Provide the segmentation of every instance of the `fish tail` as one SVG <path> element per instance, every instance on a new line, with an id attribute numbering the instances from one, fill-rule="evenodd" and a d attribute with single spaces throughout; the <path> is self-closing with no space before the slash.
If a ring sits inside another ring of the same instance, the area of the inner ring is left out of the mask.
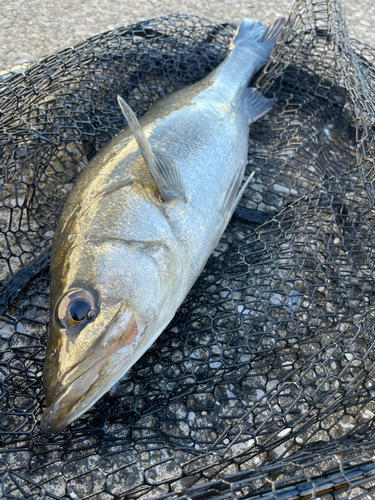
<path id="1" fill-rule="evenodd" d="M 259 21 L 254 21 L 244 18 L 241 23 L 232 42 L 231 48 L 245 45 L 252 50 L 252 52 L 259 56 L 259 67 L 263 66 L 267 61 L 274 46 L 285 24 L 285 19 L 280 19 L 278 20 L 270 26 L 265 28 Z"/>

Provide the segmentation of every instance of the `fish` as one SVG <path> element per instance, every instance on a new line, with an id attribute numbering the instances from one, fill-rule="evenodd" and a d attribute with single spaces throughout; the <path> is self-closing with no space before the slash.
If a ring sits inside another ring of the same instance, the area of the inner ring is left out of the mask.
<path id="1" fill-rule="evenodd" d="M 248 86 L 252 78 L 266 63 L 284 25 L 283 18 L 265 29 L 260 22 L 244 19 L 237 30 L 224 60 L 214 71 L 198 82 L 168 95 L 154 105 L 140 120 L 120 95 L 118 101 L 128 126 L 104 146 L 79 176 L 68 197 L 59 220 L 52 245 L 49 330 L 43 376 L 46 408 L 40 422 L 42 432 L 50 436 L 60 432 L 86 412 L 128 372 L 168 325 L 199 275 L 226 227 L 252 175 L 243 181 L 247 162 L 249 126 L 271 110 L 274 102 Z"/>

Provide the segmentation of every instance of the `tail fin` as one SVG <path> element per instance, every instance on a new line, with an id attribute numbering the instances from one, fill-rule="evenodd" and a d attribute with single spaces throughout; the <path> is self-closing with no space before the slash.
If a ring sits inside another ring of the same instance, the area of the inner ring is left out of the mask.
<path id="1" fill-rule="evenodd" d="M 285 19 L 280 19 L 270 26 L 265 29 L 259 21 L 253 21 L 245 18 L 241 23 L 233 40 L 231 48 L 244 44 L 257 50 L 253 50 L 259 55 L 261 60 L 259 64 L 260 67 L 265 64 L 271 52 L 273 47 L 285 24 Z"/>

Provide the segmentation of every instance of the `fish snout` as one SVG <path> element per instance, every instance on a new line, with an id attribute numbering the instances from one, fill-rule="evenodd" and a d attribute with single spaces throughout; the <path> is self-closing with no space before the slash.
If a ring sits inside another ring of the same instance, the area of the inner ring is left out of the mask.
<path id="1" fill-rule="evenodd" d="M 88 350 L 85 355 L 66 372 L 57 386 L 55 398 L 49 393 L 47 400 L 47 407 L 41 418 L 41 431 L 47 435 L 52 436 L 63 430 L 68 425 L 82 415 L 126 373 L 128 364 L 126 361 L 137 342 L 139 334 L 134 314 L 131 309 L 123 305 L 118 311 L 114 318 Z"/>

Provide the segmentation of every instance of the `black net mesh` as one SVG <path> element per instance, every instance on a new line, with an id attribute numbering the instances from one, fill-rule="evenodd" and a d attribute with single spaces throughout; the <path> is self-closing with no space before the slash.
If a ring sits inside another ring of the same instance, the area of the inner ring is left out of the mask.
<path id="1" fill-rule="evenodd" d="M 42 374 L 48 320 L 50 244 L 59 214 L 75 178 L 99 148 L 125 125 L 115 99 L 120 93 L 140 116 L 161 96 L 202 78 L 223 59 L 235 27 L 214 24 L 192 16 L 176 15 L 108 32 L 26 68 L 0 76 L 1 109 L 0 308 L 1 441 L 0 474 L 4 498 L 127 499 L 209 499 L 246 498 L 284 500 L 318 498 L 326 500 L 375 498 L 375 216 L 374 165 L 375 50 L 349 38 L 339 0 L 297 0 L 285 29 L 267 67 L 257 77 L 256 86 L 277 102 L 271 113 L 250 128 L 249 170 L 257 173 L 212 257 L 168 329 L 123 379 L 88 412 L 55 438 L 46 438 L 38 428 L 43 407 Z"/>

